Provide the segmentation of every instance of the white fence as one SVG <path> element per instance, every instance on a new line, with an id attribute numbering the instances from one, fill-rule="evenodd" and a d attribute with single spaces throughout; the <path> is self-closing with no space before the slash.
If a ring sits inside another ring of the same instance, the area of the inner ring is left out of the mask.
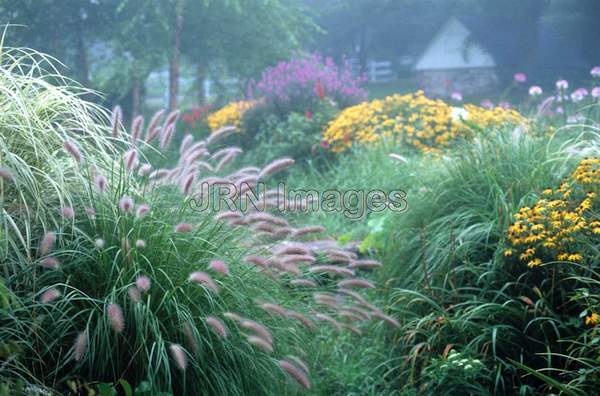
<path id="1" fill-rule="evenodd" d="M 397 77 L 393 69 L 392 61 L 381 61 L 369 60 L 366 65 L 366 71 L 367 77 L 369 82 L 384 82 L 393 81 L 397 79 Z M 351 58 L 349 62 L 355 74 L 359 74 L 360 70 L 360 64 L 357 58 Z"/>

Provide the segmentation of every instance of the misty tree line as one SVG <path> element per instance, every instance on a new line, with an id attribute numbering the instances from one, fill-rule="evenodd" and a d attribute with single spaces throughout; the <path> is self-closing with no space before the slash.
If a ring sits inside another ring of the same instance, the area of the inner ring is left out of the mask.
<path id="1" fill-rule="evenodd" d="M 229 74 L 245 78 L 253 76 L 275 60 L 289 55 L 290 51 L 298 46 L 303 37 L 316 31 L 316 26 L 301 2 L 289 0 L 0 0 L 0 14 L 4 23 L 19 25 L 8 29 L 5 42 L 11 46 L 26 46 L 50 54 L 69 66 L 63 71 L 83 85 L 97 89 L 108 94 L 107 101 L 121 101 L 127 96 L 132 114 L 139 113 L 146 79 L 151 72 L 167 67 L 169 72 L 169 108 L 176 108 L 182 60 L 194 66 L 197 76 L 199 97 L 203 93 L 202 82 L 210 67 L 217 65 L 225 66 Z"/>
<path id="2" fill-rule="evenodd" d="M 132 114 L 140 113 L 145 82 L 151 72 L 168 68 L 169 80 L 169 107 L 176 108 L 182 62 L 192 66 L 196 75 L 198 103 L 204 102 L 202 83 L 205 77 L 216 70 L 244 81 L 257 76 L 263 68 L 289 56 L 296 49 L 320 50 L 337 58 L 344 56 L 356 57 L 364 71 L 367 60 L 372 58 L 391 59 L 402 53 L 416 53 L 432 36 L 447 16 L 454 13 L 474 15 L 481 19 L 482 26 L 490 26 L 490 43 L 485 43 L 504 70 L 512 71 L 520 68 L 535 44 L 536 24 L 543 18 L 550 18 L 553 25 L 572 37 L 572 42 L 582 46 L 582 51 L 590 65 L 600 61 L 597 45 L 600 40 L 600 1 L 593 0 L 248 0 L 0 0 L 0 13 L 3 23 L 18 25 L 7 29 L 6 45 L 31 47 L 56 57 L 67 65 L 64 72 L 85 86 L 107 93 L 107 102 L 124 102 Z M 518 38 L 510 47 L 493 45 L 494 37 L 509 32 Z"/>
<path id="3" fill-rule="evenodd" d="M 581 53 L 584 62 L 590 65 L 600 64 L 600 22 L 600 1 L 596 0 L 351 0 L 333 0 L 326 2 L 312 0 L 308 2 L 316 7 L 321 4 L 319 23 L 327 33 L 318 39 L 318 45 L 336 57 L 353 52 L 364 69 L 368 59 L 392 59 L 399 54 L 419 54 L 450 15 L 467 16 L 477 20 L 480 30 L 476 37 L 492 54 L 505 78 L 511 79 L 513 73 L 527 68 L 533 50 L 539 45 L 539 25 L 544 24 L 552 27 L 555 33 L 577 48 L 569 53 Z M 565 57 L 564 48 L 557 48 L 556 58 Z M 547 67 L 556 59 L 544 59 L 542 67 Z M 565 70 L 552 70 L 559 74 Z"/>

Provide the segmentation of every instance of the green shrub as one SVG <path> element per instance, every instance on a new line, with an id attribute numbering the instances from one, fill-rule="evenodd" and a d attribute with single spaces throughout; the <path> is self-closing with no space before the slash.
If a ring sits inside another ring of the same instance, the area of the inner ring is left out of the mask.
<path id="1" fill-rule="evenodd" d="M 322 164 L 328 154 L 321 146 L 320 134 L 323 127 L 329 119 L 329 115 L 324 113 L 318 113 L 308 118 L 305 114 L 291 113 L 283 121 L 272 115 L 267 116 L 261 124 L 255 137 L 256 146 L 246 157 L 246 161 L 252 163 L 269 162 L 282 157 L 290 157 L 302 164 L 310 163 L 315 166 Z"/>

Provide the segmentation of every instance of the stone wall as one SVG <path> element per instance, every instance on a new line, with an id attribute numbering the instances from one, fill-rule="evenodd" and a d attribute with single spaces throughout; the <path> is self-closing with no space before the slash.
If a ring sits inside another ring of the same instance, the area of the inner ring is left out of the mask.
<path id="1" fill-rule="evenodd" d="M 497 87 L 498 79 L 495 69 L 491 68 L 478 68 L 474 69 L 429 70 L 417 72 L 417 78 L 419 86 L 429 97 L 436 97 L 447 98 L 454 92 L 459 92 L 464 95 L 468 95 L 477 94 L 492 90 Z"/>

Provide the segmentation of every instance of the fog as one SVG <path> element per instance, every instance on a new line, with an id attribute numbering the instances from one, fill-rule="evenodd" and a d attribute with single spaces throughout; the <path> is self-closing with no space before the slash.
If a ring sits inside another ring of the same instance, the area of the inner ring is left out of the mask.
<path id="1" fill-rule="evenodd" d="M 65 65 L 60 71 L 84 86 L 103 93 L 102 103 L 109 106 L 120 104 L 127 113 L 141 113 L 161 107 L 190 106 L 212 103 L 220 104 L 246 95 L 249 81 L 258 79 L 265 68 L 296 54 L 315 52 L 339 62 L 348 62 L 354 74 L 365 77 L 371 98 L 423 89 L 428 96 L 451 98 L 453 92 L 477 102 L 488 99 L 492 101 L 511 83 L 516 73 L 525 73 L 528 85 L 535 85 L 547 90 L 556 80 L 566 79 L 577 85 L 585 85 L 589 69 L 600 62 L 600 23 L 600 2 L 592 0 L 394 0 L 268 1 L 260 0 L 228 1 L 142 0 L 0 1 L 0 15 L 7 26 L 3 45 L 29 47 L 53 56 Z"/>

